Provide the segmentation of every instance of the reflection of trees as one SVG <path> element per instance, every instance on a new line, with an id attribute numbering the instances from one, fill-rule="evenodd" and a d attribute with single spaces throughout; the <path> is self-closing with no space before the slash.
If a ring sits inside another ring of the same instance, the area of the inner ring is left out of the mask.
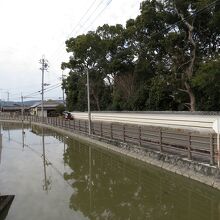
<path id="1" fill-rule="evenodd" d="M 56 132 L 49 129 L 44 128 L 44 134 L 42 134 L 42 129 L 41 127 L 36 125 L 32 125 L 31 128 L 31 132 L 37 135 L 41 136 L 43 135 L 47 137 L 53 137 L 63 142 L 65 138 L 64 137 L 63 135 L 59 134 Z"/>
<path id="2" fill-rule="evenodd" d="M 81 211 L 86 216 L 92 219 L 176 219 L 199 219 L 213 219 L 218 213 L 211 212 L 218 204 L 217 199 L 220 194 L 212 196 L 213 192 L 207 192 L 207 187 L 205 187 L 206 195 L 203 192 L 202 185 L 198 184 L 181 177 L 172 175 L 162 172 L 158 169 L 150 167 L 147 168 L 140 165 L 134 165 L 129 161 L 122 157 L 92 148 L 91 157 L 91 161 L 89 161 L 89 147 L 82 145 L 75 141 L 69 145 L 64 156 L 65 163 L 67 163 L 74 172 L 64 174 L 65 180 L 72 180 L 72 184 L 74 191 L 70 199 L 70 207 L 76 211 Z M 206 204 L 206 209 L 199 208 L 205 206 L 200 203 Z M 91 165 L 91 182 L 90 179 L 90 163 Z"/>

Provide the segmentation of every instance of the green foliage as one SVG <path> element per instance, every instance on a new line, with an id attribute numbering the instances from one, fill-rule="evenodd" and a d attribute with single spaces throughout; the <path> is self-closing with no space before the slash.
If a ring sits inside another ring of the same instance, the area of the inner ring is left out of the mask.
<path id="1" fill-rule="evenodd" d="M 149 95 L 147 100 L 146 105 L 149 110 L 153 110 L 160 111 L 161 109 L 166 110 L 170 110 L 170 111 L 174 110 L 178 110 L 178 106 L 179 104 L 176 98 L 176 95 L 178 95 L 174 93 L 175 89 L 175 84 L 169 76 L 158 75 L 151 79 L 150 84 L 149 91 Z"/>
<path id="2" fill-rule="evenodd" d="M 211 0 L 188 0 L 184 1 L 180 0 L 167 0 L 163 1 L 157 0 L 146 0 L 141 3 L 140 10 L 140 14 L 134 19 L 128 20 L 125 27 L 119 24 L 111 26 L 107 24 L 87 33 L 67 40 L 66 45 L 67 51 L 70 55 L 69 61 L 61 64 L 62 69 L 69 69 L 69 76 L 63 82 L 63 88 L 65 89 L 67 97 L 67 109 L 77 111 L 87 111 L 86 73 L 88 71 L 90 78 L 91 110 L 187 110 L 192 109 L 192 98 L 195 97 L 195 106 L 197 110 L 218 110 L 220 106 L 219 100 L 215 101 L 219 96 L 219 63 L 218 59 L 220 43 L 220 3 L 214 6 L 202 11 L 186 20 L 188 24 L 180 20 L 198 12 L 206 6 L 211 3 Z M 193 27 L 192 38 L 195 44 L 190 39 L 190 33 L 188 25 Z"/>
<path id="3" fill-rule="evenodd" d="M 220 94 L 220 59 L 202 64 L 196 73 L 195 77 L 193 79 L 193 83 L 197 96 L 199 100 L 198 105 L 199 105 L 199 109 L 203 111 L 215 111 L 220 109 L 220 98 L 219 100 Z"/>
<path id="4" fill-rule="evenodd" d="M 65 111 L 65 106 L 63 104 L 59 104 L 56 108 L 56 112 L 60 115 Z"/>

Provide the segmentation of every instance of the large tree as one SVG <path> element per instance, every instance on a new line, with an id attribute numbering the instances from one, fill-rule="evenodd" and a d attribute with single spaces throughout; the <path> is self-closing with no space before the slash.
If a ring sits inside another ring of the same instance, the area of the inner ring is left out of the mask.
<path id="1" fill-rule="evenodd" d="M 109 88 L 105 86 L 105 74 L 102 69 L 101 65 L 103 61 L 104 48 L 100 37 L 94 32 L 89 32 L 88 34 L 84 35 L 77 36 L 76 38 L 71 38 L 66 41 L 67 51 L 72 54 L 68 63 L 62 63 L 62 69 L 66 69 L 66 68 L 70 69 L 72 77 L 66 80 L 72 80 L 72 84 L 75 84 L 78 82 L 73 82 L 77 77 L 77 81 L 81 82 L 80 87 L 75 85 L 75 93 L 74 91 L 75 96 L 78 95 L 75 99 L 70 102 L 72 102 L 71 106 L 76 106 L 72 109 L 80 110 L 86 110 L 84 106 L 83 109 L 76 104 L 82 99 L 86 100 L 86 93 L 83 98 L 79 96 L 81 94 L 80 91 L 84 91 L 86 84 L 86 75 L 88 70 L 90 78 L 91 106 L 93 110 L 100 110 L 105 108 L 108 104 L 108 99 L 102 99 L 103 94 L 108 95 L 108 93 L 104 90 Z M 64 89 L 67 91 L 67 99 L 69 99 L 68 94 L 71 94 L 71 90 L 73 90 L 73 87 L 68 87 Z"/>
<path id="2" fill-rule="evenodd" d="M 217 3 L 212 4 L 210 0 L 185 0 L 187 1 L 175 0 L 172 1 L 168 0 L 165 3 L 165 7 L 170 10 L 170 11 L 177 20 L 172 27 L 166 37 L 168 44 L 167 43 L 168 52 L 170 55 L 170 60 L 174 74 L 178 80 L 176 81 L 179 85 L 179 91 L 186 93 L 188 96 L 188 100 L 185 104 L 189 109 L 191 111 L 196 111 L 199 100 L 196 99 L 195 91 L 192 84 L 193 77 L 202 62 L 206 62 L 207 60 L 215 58 L 218 53 L 220 32 L 219 31 L 219 26 L 220 22 L 219 17 L 219 9 Z"/>
<path id="3" fill-rule="evenodd" d="M 204 76 L 204 66 L 215 65 L 211 62 L 218 59 L 220 43 L 220 8 L 219 1 L 203 0 L 188 0 L 184 1 L 180 0 L 146 0 L 141 3 L 140 14 L 134 19 L 129 19 L 124 27 L 120 24 L 111 26 L 107 24 L 97 28 L 97 30 L 86 34 L 71 38 L 66 41 L 67 50 L 70 54 L 70 58 L 69 62 L 61 64 L 63 69 L 68 68 L 70 71 L 70 75 L 64 83 L 67 95 L 67 100 L 70 109 L 79 110 L 86 110 L 85 101 L 81 101 L 82 97 L 86 100 L 86 92 L 85 88 L 86 80 L 86 72 L 88 69 L 91 79 L 91 101 L 93 110 L 188 110 L 192 111 L 205 109 L 201 107 L 205 102 L 209 103 L 211 99 L 204 95 L 201 100 L 201 88 L 206 88 L 205 90 L 212 96 L 207 88 L 208 84 L 204 80 L 200 80 L 200 75 Z M 217 110 L 220 106 L 218 105 L 212 106 L 213 110 Z M 208 68 L 211 74 L 214 70 Z M 210 76 L 208 71 L 206 77 Z M 216 75 L 215 80 L 219 79 Z"/>

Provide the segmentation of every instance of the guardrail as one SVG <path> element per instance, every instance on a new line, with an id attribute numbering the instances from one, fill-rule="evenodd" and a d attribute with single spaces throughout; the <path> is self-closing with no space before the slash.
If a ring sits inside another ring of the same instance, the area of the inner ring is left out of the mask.
<path id="1" fill-rule="evenodd" d="M 113 140 L 121 142 L 130 144 L 136 148 L 144 150 L 150 150 L 159 151 L 162 153 L 166 153 L 173 154 L 196 161 L 209 163 L 211 165 L 216 165 L 217 159 L 217 137 L 215 133 L 200 134 L 195 132 L 187 132 L 184 130 L 149 126 L 145 126 L 128 124 L 104 122 L 100 121 L 96 121 L 91 123 L 91 136 L 98 137 L 104 139 Z M 71 131 L 83 134 L 88 134 L 88 121 L 79 119 L 70 120 L 66 120 L 62 118 L 56 117 L 49 117 L 43 118 L 35 116 L 24 116 L 23 120 L 31 122 L 35 122 L 47 124 L 56 127 L 62 128 Z M 22 121 L 22 116 L 12 116 L 9 114 L 0 114 L 0 119 L 5 120 L 15 120 Z"/>

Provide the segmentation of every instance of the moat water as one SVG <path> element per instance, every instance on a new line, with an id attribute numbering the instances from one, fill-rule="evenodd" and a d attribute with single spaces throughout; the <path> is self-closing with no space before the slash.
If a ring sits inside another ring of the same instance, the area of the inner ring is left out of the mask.
<path id="1" fill-rule="evenodd" d="M 205 185 L 171 173 L 144 163 L 99 148 L 93 145 L 86 144 L 62 135 L 50 130 L 45 129 L 35 126 L 29 126 L 12 123 L 0 123 L 1 128 L 0 149 L 0 195 L 14 194 L 15 198 L 10 207 L 4 215 L 0 216 L 0 220 L 83 220 L 87 219 L 96 220 L 108 219 L 119 220 L 143 220 L 147 219 L 152 220 L 215 220 L 220 219 L 220 191 L 211 188 Z"/>

